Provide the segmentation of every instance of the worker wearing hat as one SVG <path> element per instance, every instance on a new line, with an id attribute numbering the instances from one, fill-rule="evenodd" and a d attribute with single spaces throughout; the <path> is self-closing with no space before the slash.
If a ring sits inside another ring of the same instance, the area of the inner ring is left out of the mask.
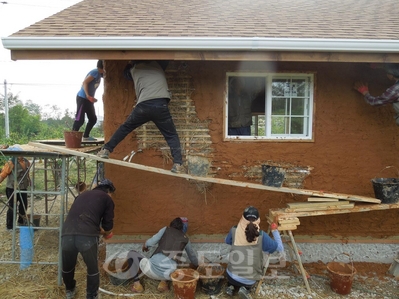
<path id="1" fill-rule="evenodd" d="M 74 298 L 76 291 L 76 282 L 74 276 L 78 253 L 82 255 L 84 261 L 87 267 L 87 276 L 86 299 L 97 299 L 100 280 L 100 276 L 98 264 L 98 243 L 100 234 L 107 239 L 111 238 L 112 234 L 114 213 L 114 203 L 110 195 L 116 190 L 112 182 L 108 179 L 104 179 L 92 190 L 84 192 L 77 196 L 72 205 L 62 229 L 62 238 L 61 242 L 62 250 L 62 275 L 66 290 L 66 298 L 70 299 Z"/>
<path id="2" fill-rule="evenodd" d="M 147 239 L 142 248 L 143 252 L 147 252 L 152 247 L 156 248 L 150 258 L 143 258 L 140 262 L 140 268 L 143 274 L 152 279 L 160 281 L 156 289 L 161 293 L 169 291 L 168 281 L 171 281 L 171 274 L 177 269 L 178 265 L 181 266 L 187 265 L 185 258 L 182 257 L 183 251 L 185 251 L 190 262 L 189 266 L 196 268 L 198 267 L 198 254 L 192 247 L 190 240 L 186 234 L 188 227 L 188 219 L 185 217 L 177 217 L 171 221 L 170 225 L 162 228 L 154 235 L 151 238 Z M 131 290 L 135 293 L 141 293 L 145 290 L 137 278 L 133 284 Z"/>
<path id="3" fill-rule="evenodd" d="M 235 288 L 239 288 L 238 292 L 238 296 L 243 299 L 251 299 L 250 290 L 255 283 L 262 278 L 263 273 L 262 269 L 263 263 L 263 252 L 272 253 L 276 251 L 283 252 L 284 250 L 279 232 L 278 232 L 276 223 L 272 223 L 271 228 L 274 240 L 267 234 L 260 229 L 260 221 L 259 212 L 254 206 L 249 206 L 244 211 L 238 225 L 232 227 L 226 237 L 225 242 L 231 246 L 228 265 L 226 271 L 228 281 L 228 285 L 226 289 L 226 295 L 233 296 Z"/>
<path id="4" fill-rule="evenodd" d="M 363 82 L 355 82 L 353 87 L 359 92 L 363 95 L 367 103 L 373 106 L 379 106 L 388 104 L 392 103 L 394 109 L 396 113 L 395 117 L 397 126 L 399 123 L 399 64 L 388 63 L 386 64 L 372 64 L 371 67 L 376 68 L 383 68 L 386 72 L 388 77 L 391 81 L 395 81 L 395 84 L 388 88 L 384 93 L 379 96 L 373 97 L 375 96 L 370 95 L 368 88 L 368 84 Z"/>
<path id="5" fill-rule="evenodd" d="M 18 223 L 18 225 L 24 225 L 24 218 L 26 217 L 26 213 L 28 202 L 27 194 L 26 190 L 31 183 L 29 173 L 30 166 L 30 162 L 24 157 L 20 156 L 21 157 L 13 157 L 6 162 L 0 173 L 0 184 L 7 178 L 6 189 L 6 194 L 8 201 L 7 205 L 8 207 L 6 218 L 6 225 L 8 231 L 12 231 L 15 227 L 13 210 L 14 206 L 14 198 L 16 198 L 16 205 L 18 213 L 16 214 Z M 17 184 L 18 189 L 14 189 L 15 182 L 14 182 L 16 176 Z M 14 150 L 9 148 L 6 150 Z"/>

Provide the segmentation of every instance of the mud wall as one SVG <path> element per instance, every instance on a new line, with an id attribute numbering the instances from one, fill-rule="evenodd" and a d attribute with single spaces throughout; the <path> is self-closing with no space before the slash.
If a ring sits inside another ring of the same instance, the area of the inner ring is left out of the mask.
<path id="1" fill-rule="evenodd" d="M 241 181 L 259 181 L 259 169 L 265 162 L 312 168 L 311 172 L 302 185 L 306 189 L 319 190 L 368 196 L 374 196 L 371 180 L 387 165 L 397 165 L 398 129 L 393 118 L 394 113 L 392 106 L 373 107 L 365 103 L 361 95 L 352 89 L 353 81 L 360 80 L 369 82 L 370 93 L 377 96 L 393 83 L 387 79 L 384 71 L 370 69 L 367 64 L 333 63 L 290 63 L 174 61 L 168 68 L 168 82 L 172 82 L 176 76 L 181 75 L 185 78 L 190 78 L 190 91 L 185 98 L 194 109 L 189 120 L 171 109 L 185 152 L 185 158 L 199 147 L 187 142 L 187 129 L 192 131 L 200 122 L 207 159 L 211 160 L 210 176 Z M 237 223 L 244 208 L 249 205 L 257 206 L 263 216 L 267 214 L 269 208 L 284 208 L 288 202 L 307 201 L 305 196 L 214 184 L 204 186 L 193 181 L 105 164 L 106 176 L 113 180 L 118 190 L 113 197 L 116 205 L 115 216 L 115 233 L 129 235 L 152 234 L 178 216 L 189 217 L 189 234 L 226 234 L 231 226 Z M 226 71 L 248 71 L 315 72 L 314 142 L 253 141 L 249 142 L 223 141 L 223 114 L 225 94 Z M 399 214 L 398 210 L 382 211 L 302 218 L 296 234 L 352 237 L 357 236 L 385 237 L 397 234 L 396 224 Z M 106 75 L 103 101 L 105 114 L 104 127 L 106 141 L 131 112 L 135 103 L 134 83 L 125 79 L 122 74 L 126 61 L 106 61 Z M 111 158 L 122 159 L 133 150 L 142 149 L 141 153 L 135 155 L 132 162 L 166 169 L 170 169 L 172 164 L 166 157 L 162 138 L 150 136 L 142 128 L 127 136 L 112 153 Z M 396 171 L 391 169 L 383 172 L 382 177 L 398 176 Z M 249 175 L 254 168 L 257 175 Z M 143 143 L 143 136 L 150 139 Z M 175 90 L 172 102 L 177 97 Z M 182 121 L 186 124 L 182 131 Z"/>

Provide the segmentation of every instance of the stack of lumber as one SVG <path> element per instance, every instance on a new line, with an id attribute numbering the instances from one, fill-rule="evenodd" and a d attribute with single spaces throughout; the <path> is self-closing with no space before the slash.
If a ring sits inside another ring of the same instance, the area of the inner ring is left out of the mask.
<path id="1" fill-rule="evenodd" d="M 274 222 L 278 225 L 278 230 L 281 231 L 291 230 L 295 230 L 300 223 L 299 218 L 294 215 L 293 216 L 289 215 L 285 215 L 280 217 L 272 217 L 268 216 L 266 217 L 269 224 L 270 224 Z"/>
<path id="2" fill-rule="evenodd" d="M 299 218 L 295 217 L 280 217 L 282 218 L 278 218 L 278 227 L 279 231 L 290 230 L 296 230 L 298 225 L 300 224 Z"/>
<path id="3" fill-rule="evenodd" d="M 294 212 L 315 211 L 323 210 L 344 209 L 349 209 L 354 207 L 354 203 L 350 203 L 349 201 L 332 201 L 330 202 L 308 202 L 292 203 L 288 203 L 287 206 L 289 207 L 284 210 L 287 212 Z"/>
<path id="4" fill-rule="evenodd" d="M 269 214 L 266 216 L 269 223 L 276 222 L 279 226 L 279 230 L 286 231 L 295 230 L 300 223 L 298 218 L 301 217 L 318 216 L 342 214 L 376 211 L 391 209 L 399 209 L 399 204 L 381 204 L 380 200 L 371 198 L 357 199 L 354 201 L 363 203 L 355 205 L 356 204 L 350 202 L 353 198 L 348 198 L 347 200 L 343 200 L 333 197 L 309 197 L 307 202 L 302 202 L 288 203 L 287 208 L 279 209 L 269 209 Z"/>
<path id="5" fill-rule="evenodd" d="M 334 198 L 324 198 L 310 197 L 307 202 L 303 202 L 287 203 L 287 208 L 280 210 L 279 209 L 280 213 L 275 211 L 269 215 L 268 219 L 269 223 L 275 221 L 278 225 L 278 229 L 281 231 L 296 230 L 298 225 L 301 225 L 298 217 L 305 216 L 310 216 L 314 212 L 324 212 L 340 210 L 349 210 L 354 208 L 355 204 L 348 201 L 345 201 Z"/>

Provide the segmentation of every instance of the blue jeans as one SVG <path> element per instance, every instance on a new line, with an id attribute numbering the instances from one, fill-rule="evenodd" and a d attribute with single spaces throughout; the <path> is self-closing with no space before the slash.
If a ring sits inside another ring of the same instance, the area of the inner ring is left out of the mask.
<path id="1" fill-rule="evenodd" d="M 172 118 L 168 106 L 168 99 L 155 99 L 142 102 L 136 105 L 136 106 L 126 120 L 117 130 L 112 136 L 110 140 L 103 147 L 111 152 L 112 152 L 117 145 L 131 132 L 138 127 L 150 121 L 153 121 L 164 137 L 170 148 L 174 163 L 182 164 L 182 157 L 180 141 Z"/>
<path id="2" fill-rule="evenodd" d="M 74 280 L 74 276 L 78 253 L 80 252 L 87 267 L 87 281 L 86 290 L 87 298 L 95 298 L 97 295 L 100 283 L 100 278 L 98 264 L 98 237 L 72 235 L 70 236 L 63 236 L 61 241 L 62 251 L 62 275 L 65 286 L 67 290 L 71 290 L 75 288 L 76 284 L 76 280 Z"/>

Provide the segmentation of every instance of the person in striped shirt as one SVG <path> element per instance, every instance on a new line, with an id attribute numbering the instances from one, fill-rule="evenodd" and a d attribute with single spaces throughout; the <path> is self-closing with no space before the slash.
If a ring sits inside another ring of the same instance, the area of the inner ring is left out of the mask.
<path id="1" fill-rule="evenodd" d="M 396 82 L 379 96 L 372 96 L 369 92 L 368 88 L 368 84 L 363 82 L 355 82 L 353 88 L 363 95 L 366 102 L 373 106 L 380 106 L 388 104 L 392 104 L 396 114 L 395 116 L 396 124 L 399 125 L 399 64 L 388 63 L 386 64 L 372 64 L 371 67 L 374 68 L 384 68 L 387 74 L 387 76 L 390 80 Z"/>

